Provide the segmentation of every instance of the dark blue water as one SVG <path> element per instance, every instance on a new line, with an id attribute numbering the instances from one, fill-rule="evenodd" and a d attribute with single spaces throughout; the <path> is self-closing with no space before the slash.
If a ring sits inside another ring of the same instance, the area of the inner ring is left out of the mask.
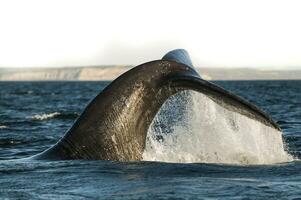
<path id="1" fill-rule="evenodd" d="M 90 100 L 100 92 L 110 82 L 0 82 L 0 199 L 301 199 L 301 162 L 297 161 L 273 165 L 247 166 L 196 163 L 190 164 L 150 162 L 135 162 L 125 163 L 106 161 L 35 161 L 28 159 L 22 159 L 41 152 L 56 142 L 73 123 Z M 286 144 L 290 153 L 301 158 L 301 81 L 222 81 L 217 84 L 245 98 L 254 103 L 271 115 L 280 125 L 283 130 Z M 53 114 L 51 116 L 42 114 Z"/>

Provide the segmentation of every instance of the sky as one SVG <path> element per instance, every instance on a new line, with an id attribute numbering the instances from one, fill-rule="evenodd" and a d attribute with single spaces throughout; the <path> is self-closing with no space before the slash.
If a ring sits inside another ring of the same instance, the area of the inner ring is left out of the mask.
<path id="1" fill-rule="evenodd" d="M 288 69 L 293 68 L 301 69 L 301 28 L 300 24 L 301 14 L 301 1 L 285 0 L 250 0 L 210 0 L 206 1 L 196 0 L 97 0 L 0 0 L 0 67 L 44 67 L 106 65 L 137 65 L 151 60 L 160 59 L 167 51 L 177 48 L 185 48 L 191 55 L 194 65 L 198 67 L 247 67 Z"/>

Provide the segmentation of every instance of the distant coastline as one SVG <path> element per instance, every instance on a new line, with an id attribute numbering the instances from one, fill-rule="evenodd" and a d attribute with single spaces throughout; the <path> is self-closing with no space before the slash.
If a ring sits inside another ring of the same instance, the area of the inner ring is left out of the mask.
<path id="1" fill-rule="evenodd" d="M 134 66 L 89 66 L 85 67 L 67 67 L 45 68 L 0 68 L 0 81 L 89 81 L 108 80 L 112 80 L 133 67 Z M 202 77 L 207 80 L 301 80 L 301 70 L 263 70 L 251 68 L 197 68 Z"/>

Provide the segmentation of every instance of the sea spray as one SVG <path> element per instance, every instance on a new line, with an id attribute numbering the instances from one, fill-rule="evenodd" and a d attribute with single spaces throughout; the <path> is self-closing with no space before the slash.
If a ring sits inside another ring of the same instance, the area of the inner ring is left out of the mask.
<path id="1" fill-rule="evenodd" d="M 203 94 L 190 91 L 184 91 L 173 96 L 165 103 L 155 118 L 148 132 L 146 147 L 143 156 L 144 160 L 169 162 L 190 163 L 194 162 L 209 163 L 248 164 L 271 164 L 291 161 L 292 157 L 285 150 L 282 138 L 282 133 L 257 121 L 237 113 L 230 111 L 219 105 Z M 188 102 L 183 102 L 183 96 L 187 96 L 189 92 Z M 179 115 L 179 112 L 181 117 L 174 117 Z"/>

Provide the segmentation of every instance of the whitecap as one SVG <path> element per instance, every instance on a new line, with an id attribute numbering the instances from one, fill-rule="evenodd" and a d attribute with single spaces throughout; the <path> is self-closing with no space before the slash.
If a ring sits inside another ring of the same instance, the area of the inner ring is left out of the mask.
<path id="1" fill-rule="evenodd" d="M 54 113 L 42 114 L 38 114 L 34 115 L 31 117 L 29 118 L 36 120 L 46 120 L 51 119 L 61 114 L 58 112 L 52 112 Z"/>

